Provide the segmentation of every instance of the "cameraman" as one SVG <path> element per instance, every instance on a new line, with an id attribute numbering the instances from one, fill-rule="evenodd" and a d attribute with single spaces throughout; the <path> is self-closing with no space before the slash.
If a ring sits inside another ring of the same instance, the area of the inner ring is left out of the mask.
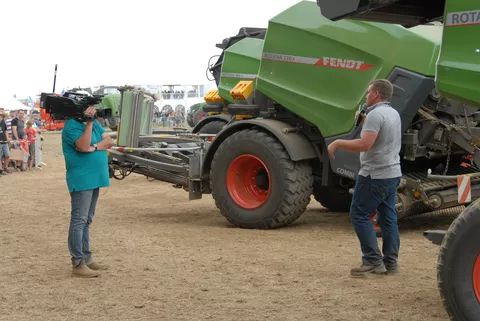
<path id="1" fill-rule="evenodd" d="M 72 276 L 81 277 L 95 277 L 99 275 L 99 270 L 107 269 L 107 267 L 93 262 L 89 244 L 89 227 L 93 218 L 100 188 L 110 186 L 107 150 L 113 146 L 112 139 L 94 118 L 96 111 L 92 104 L 84 111 L 84 120 L 70 119 L 66 121 L 62 133 L 62 146 L 66 167 L 66 180 L 71 198 L 71 217 L 68 238 L 68 245 L 73 265 Z"/>

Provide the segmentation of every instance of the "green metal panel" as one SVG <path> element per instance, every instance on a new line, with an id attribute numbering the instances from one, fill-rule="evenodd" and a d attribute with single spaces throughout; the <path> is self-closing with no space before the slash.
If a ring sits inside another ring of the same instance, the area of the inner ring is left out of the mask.
<path id="1" fill-rule="evenodd" d="M 443 32 L 443 40 L 441 52 L 438 62 L 436 81 L 437 88 L 443 95 L 462 100 L 467 103 L 475 104 L 480 107 L 480 1 L 466 0 L 450 0 L 446 2 L 444 21 L 445 25 Z"/>
<path id="2" fill-rule="evenodd" d="M 149 107 L 148 100 L 144 100 L 143 102 L 141 118 L 140 131 L 139 135 L 147 135 L 148 125 L 148 112 Z"/>
<path id="3" fill-rule="evenodd" d="M 154 105 L 153 100 L 149 99 L 144 99 L 143 103 L 143 107 L 142 111 L 140 129 L 140 135 L 152 135 L 152 131 L 153 115 Z"/>
<path id="4" fill-rule="evenodd" d="M 245 38 L 226 49 L 224 59 L 222 66 L 222 73 L 220 82 L 218 87 L 219 95 L 227 101 L 234 102 L 234 100 L 230 94 L 231 89 L 237 85 L 239 81 L 246 80 L 254 80 L 256 85 L 256 77 L 259 68 L 263 45 L 263 40 L 254 38 Z"/>
<path id="5" fill-rule="evenodd" d="M 387 77 L 396 66 L 429 76 L 435 76 L 435 64 L 438 57 L 442 30 L 440 26 L 423 26 L 410 29 L 395 25 L 347 20 L 333 22 L 318 14 L 318 9 L 315 2 L 303 1 L 291 7 L 270 20 L 264 44 L 257 85 L 258 90 L 277 102 L 316 125 L 325 137 L 346 133 L 353 127 L 355 112 L 363 102 L 370 80 Z"/>
<path id="6" fill-rule="evenodd" d="M 131 91 L 125 91 L 123 94 L 122 111 L 121 111 L 123 118 L 121 116 L 119 129 L 118 133 L 117 146 L 129 146 L 129 134 L 131 130 L 132 120 L 130 116 L 132 112 L 133 106 L 132 102 L 133 94 Z"/>

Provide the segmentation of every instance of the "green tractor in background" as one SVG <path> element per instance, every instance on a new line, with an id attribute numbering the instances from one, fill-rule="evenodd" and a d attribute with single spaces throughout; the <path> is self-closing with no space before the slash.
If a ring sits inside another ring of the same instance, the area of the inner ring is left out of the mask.
<path id="1" fill-rule="evenodd" d="M 102 102 L 94 106 L 96 107 L 98 117 L 97 120 L 103 127 L 107 127 L 114 131 L 117 130 L 118 125 L 120 121 L 120 112 L 119 112 L 121 101 L 121 94 L 117 86 L 102 86 L 93 92 L 93 94 L 98 95 L 103 95 Z"/>
<path id="2" fill-rule="evenodd" d="M 478 149 L 480 142 L 479 110 L 480 106 L 480 1 L 475 0 L 411 1 L 407 0 L 316 0 L 322 15 L 341 25 L 349 21 L 368 21 L 400 24 L 407 29 L 437 20 L 443 23 L 440 53 L 435 56 L 436 68 L 435 80 L 436 96 L 440 97 L 439 102 L 428 116 L 432 120 L 425 120 L 422 127 L 428 127 L 429 123 L 446 120 L 460 127 L 443 126 L 449 131 L 449 135 L 465 134 L 468 140 L 462 142 L 453 137 L 454 144 L 461 145 L 473 155 L 473 164 L 478 167 L 480 159 Z M 423 234 L 435 244 L 441 245 L 437 268 L 437 279 L 443 303 L 451 319 L 461 321 L 480 321 L 480 200 L 474 190 L 478 185 L 478 171 L 467 176 L 459 172 L 452 172 L 447 176 L 442 174 L 436 178 L 441 178 L 445 185 L 458 185 L 457 190 L 459 195 L 471 195 L 467 208 L 454 220 L 447 231 L 427 231 Z M 443 116 L 439 119 L 431 118 L 432 113 Z M 420 48 L 414 47 L 411 51 L 416 53 Z M 417 151 L 423 146 L 417 144 Z"/>
<path id="3" fill-rule="evenodd" d="M 193 128 L 197 125 L 200 120 L 204 118 L 207 114 L 207 113 L 203 111 L 203 107 L 207 104 L 204 102 L 201 103 L 198 103 L 191 106 L 190 107 L 186 120 L 188 125 Z"/>

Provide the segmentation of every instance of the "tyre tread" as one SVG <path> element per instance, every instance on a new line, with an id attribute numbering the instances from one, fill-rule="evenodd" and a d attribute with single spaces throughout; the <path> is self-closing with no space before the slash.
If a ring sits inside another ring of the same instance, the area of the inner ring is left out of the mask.
<path id="1" fill-rule="evenodd" d="M 452 246 L 456 245 L 457 248 L 459 240 L 455 237 L 460 234 L 466 224 L 471 224 L 475 222 L 475 218 L 478 222 L 478 204 L 472 204 L 471 206 L 466 208 L 452 223 L 443 240 L 440 249 L 437 264 L 437 285 L 440 291 L 440 296 L 444 307 L 451 321 L 452 320 L 464 320 L 463 316 L 454 299 L 452 299 L 453 295 L 451 292 L 452 286 L 451 281 L 445 279 L 445 273 L 449 273 L 449 264 L 453 262 L 452 258 L 449 258 L 452 252 Z M 460 238 L 465 235 L 461 235 Z"/>
<path id="2" fill-rule="evenodd" d="M 304 161 L 295 162 L 291 160 L 283 145 L 278 142 L 278 140 L 269 134 L 256 128 L 241 130 L 227 138 L 220 146 L 213 159 L 211 168 L 212 173 L 216 167 L 217 158 L 215 156 L 224 153 L 241 139 L 251 139 L 261 141 L 275 154 L 280 168 L 287 174 L 285 178 L 285 187 L 284 196 L 275 216 L 271 220 L 263 222 L 259 224 L 244 224 L 234 220 L 226 214 L 228 211 L 228 205 L 224 203 L 212 188 L 212 196 L 215 201 L 216 206 L 220 209 L 221 214 L 231 223 L 237 226 L 245 228 L 272 229 L 282 227 L 290 224 L 297 220 L 305 211 L 309 203 L 313 188 L 313 178 L 311 165 Z M 212 178 L 214 174 L 210 173 L 210 185 L 212 186 Z"/>

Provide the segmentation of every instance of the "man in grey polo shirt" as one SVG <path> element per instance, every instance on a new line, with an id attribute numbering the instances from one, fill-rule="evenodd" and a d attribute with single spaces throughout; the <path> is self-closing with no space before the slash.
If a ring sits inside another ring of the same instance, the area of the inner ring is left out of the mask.
<path id="1" fill-rule="evenodd" d="M 360 277 L 372 274 L 396 273 L 398 268 L 397 264 L 400 241 L 396 211 L 396 191 L 402 175 L 400 164 L 401 132 L 401 119 L 399 113 L 388 104 L 393 92 L 393 85 L 387 80 L 373 80 L 368 88 L 366 116 L 360 139 L 350 140 L 336 140 L 328 146 L 329 153 L 333 159 L 336 148 L 354 152 L 360 152 L 360 159 L 361 165 L 354 191 L 350 212 L 351 220 L 359 239 L 362 252 L 362 266 L 351 269 L 351 276 Z M 379 248 L 375 232 L 368 217 L 377 209 L 377 219 L 382 232 L 383 244 L 383 255 Z"/>

